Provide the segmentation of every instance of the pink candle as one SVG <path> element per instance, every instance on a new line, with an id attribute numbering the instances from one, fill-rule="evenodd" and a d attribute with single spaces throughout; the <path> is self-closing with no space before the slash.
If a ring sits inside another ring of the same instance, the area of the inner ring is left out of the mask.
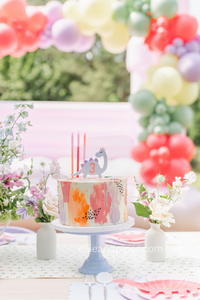
<path id="1" fill-rule="evenodd" d="M 80 151 L 79 153 L 80 147 L 80 136 L 78 131 L 77 142 L 77 173 L 79 170 L 79 159 Z M 76 176 L 79 177 L 79 175 Z"/>

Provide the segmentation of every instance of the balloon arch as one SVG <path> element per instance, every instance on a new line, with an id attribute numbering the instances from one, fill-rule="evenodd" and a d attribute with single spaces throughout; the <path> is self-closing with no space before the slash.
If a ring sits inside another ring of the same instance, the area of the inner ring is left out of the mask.
<path id="1" fill-rule="evenodd" d="M 63 52 L 85 52 L 91 49 L 95 42 L 95 33 L 100 36 L 104 48 L 109 52 L 116 54 L 127 50 L 127 68 L 133 79 L 137 73 L 137 87 L 133 86 L 129 99 L 135 111 L 140 114 L 139 123 L 143 129 L 138 137 L 139 143 L 132 150 L 132 158 L 141 163 L 141 175 L 147 182 L 151 182 L 159 172 L 167 176 L 169 182 L 173 181 L 175 176 L 182 176 L 191 169 L 190 162 L 194 153 L 194 144 L 189 138 L 182 134 L 192 121 L 193 117 L 193 111 L 189 106 L 198 98 L 199 90 L 198 83 L 200 79 L 200 38 L 197 34 L 198 22 L 194 17 L 186 13 L 188 9 L 188 0 L 68 0 L 63 4 L 58 1 L 50 1 L 44 6 L 29 6 L 25 0 L 0 0 L 0 57 L 10 55 L 14 57 L 21 57 L 27 52 L 33 52 L 39 48 L 46 49 L 52 46 Z"/>

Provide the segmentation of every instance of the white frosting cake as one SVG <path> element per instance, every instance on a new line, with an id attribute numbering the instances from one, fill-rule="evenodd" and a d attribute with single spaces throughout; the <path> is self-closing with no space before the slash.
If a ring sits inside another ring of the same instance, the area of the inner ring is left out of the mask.
<path id="1" fill-rule="evenodd" d="M 59 208 L 60 223 L 63 225 L 78 226 L 91 226 L 89 227 L 117 224 L 125 222 L 128 220 L 127 203 L 127 179 L 125 178 L 106 177 L 101 179 L 92 177 L 87 179 L 81 178 L 75 178 L 59 179 L 58 182 Z"/>

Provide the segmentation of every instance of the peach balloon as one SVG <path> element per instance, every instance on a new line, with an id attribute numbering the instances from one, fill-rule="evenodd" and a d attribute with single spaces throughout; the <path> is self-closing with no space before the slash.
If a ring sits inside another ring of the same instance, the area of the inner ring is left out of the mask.
<path id="1" fill-rule="evenodd" d="M 31 52 L 32 52 L 38 49 L 39 47 L 39 39 L 37 35 L 37 34 L 34 33 L 28 30 L 25 33 L 23 41 L 24 43 L 24 47 L 26 51 Z"/>
<path id="2" fill-rule="evenodd" d="M 35 7 L 31 6 L 27 6 L 26 8 L 26 12 L 28 17 L 28 29 L 34 32 L 42 31 L 45 26 L 47 23 L 47 19 L 45 15 Z"/>
<path id="3" fill-rule="evenodd" d="M 26 2 L 22 0 L 1 0 L 0 3 L 0 17 L 5 17 L 7 18 L 9 23 L 11 24 L 13 19 L 26 20 L 27 20 L 27 17 L 25 8 L 25 4 Z"/>
<path id="4" fill-rule="evenodd" d="M 12 27 L 6 24 L 2 23 L 0 23 L 0 51 L 2 55 L 7 55 L 13 52 L 17 47 L 17 37 L 15 32 Z"/>

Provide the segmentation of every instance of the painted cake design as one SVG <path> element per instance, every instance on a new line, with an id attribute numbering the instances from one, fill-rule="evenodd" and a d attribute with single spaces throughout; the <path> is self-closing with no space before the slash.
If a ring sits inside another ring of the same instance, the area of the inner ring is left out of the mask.
<path id="1" fill-rule="evenodd" d="M 101 179 L 92 177 L 87 179 L 81 178 L 76 178 L 62 179 L 58 180 L 59 209 L 60 221 L 61 224 L 71 226 L 102 226 L 122 223 L 127 221 L 128 217 L 127 208 L 127 182 L 126 178 L 101 178 Z"/>

